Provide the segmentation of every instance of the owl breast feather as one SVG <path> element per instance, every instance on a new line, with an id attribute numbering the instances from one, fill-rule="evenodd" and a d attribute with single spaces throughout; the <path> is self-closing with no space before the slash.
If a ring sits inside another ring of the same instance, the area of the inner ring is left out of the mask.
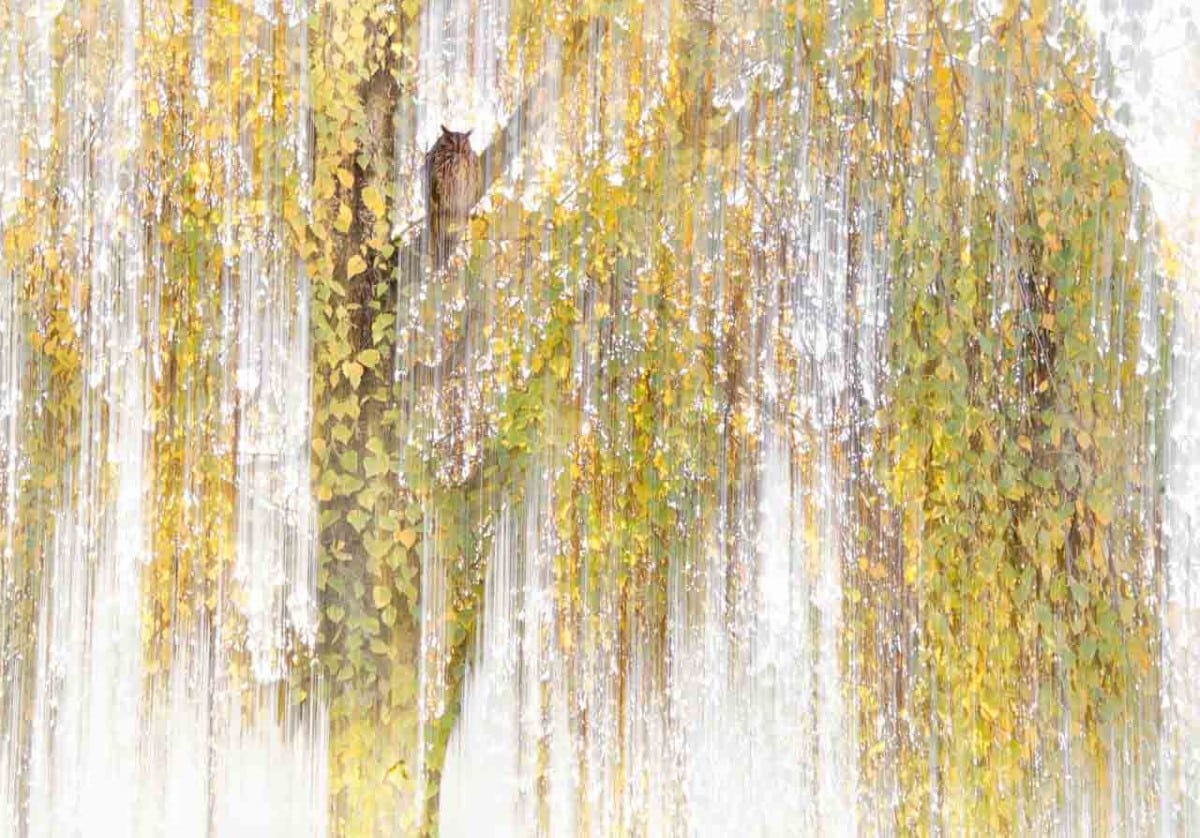
<path id="1" fill-rule="evenodd" d="M 481 179 L 478 160 L 469 152 L 440 156 L 434 160 L 431 186 L 433 209 L 447 220 L 459 222 L 465 221 L 478 198 Z"/>

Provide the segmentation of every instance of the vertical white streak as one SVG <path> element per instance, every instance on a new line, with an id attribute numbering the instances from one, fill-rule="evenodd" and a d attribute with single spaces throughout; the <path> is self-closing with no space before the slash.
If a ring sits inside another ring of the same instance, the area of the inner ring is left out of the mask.
<path id="1" fill-rule="evenodd" d="M 141 26 L 139 3 L 128 0 L 110 9 L 115 48 L 99 114 L 94 146 L 86 109 L 75 110 L 65 151 L 69 175 L 81 174 L 78 212 L 89 255 L 87 303 L 83 321 L 83 390 L 79 461 L 68 465 L 63 483 L 73 489 L 59 512 L 52 550 L 43 577 L 41 620 L 38 643 L 28 814 L 31 835 L 74 834 L 100 822 L 125 835 L 133 832 L 137 808 L 136 753 L 141 685 L 140 575 L 150 537 L 144 512 L 146 428 L 143 313 L 144 262 L 137 164 L 141 121 L 136 48 Z M 84 291 L 77 287 L 72 296 L 82 300 Z"/>
<path id="2" fill-rule="evenodd" d="M 309 358 L 308 285 L 305 272 L 297 260 L 273 255 L 270 242 L 260 247 L 243 244 L 239 268 L 237 350 L 239 361 L 236 376 L 239 417 L 236 579 L 240 586 L 255 677 L 262 682 L 280 679 L 285 669 L 286 637 L 291 630 L 308 646 L 315 640 L 316 612 L 315 506 L 309 483 L 311 418 L 308 368 Z"/>
<path id="3" fill-rule="evenodd" d="M 1160 771 L 1160 828 L 1164 834 L 1190 835 L 1200 833 L 1200 479 L 1200 350 L 1200 294 L 1193 289 L 1182 296 L 1172 349 L 1172 391 L 1168 412 L 1166 474 L 1166 584 L 1162 615 L 1162 716 Z"/>

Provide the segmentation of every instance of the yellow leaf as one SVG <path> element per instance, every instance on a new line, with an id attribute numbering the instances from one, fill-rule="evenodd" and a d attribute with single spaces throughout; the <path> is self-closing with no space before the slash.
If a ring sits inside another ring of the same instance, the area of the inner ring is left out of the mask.
<path id="1" fill-rule="evenodd" d="M 357 359 L 365 368 L 374 368 L 379 361 L 381 356 L 378 350 L 370 348 L 358 353 Z"/>
<path id="2" fill-rule="evenodd" d="M 347 361 L 342 364 L 341 368 L 342 372 L 351 383 L 352 388 L 358 389 L 364 369 L 362 365 L 354 361 Z"/>
<path id="3" fill-rule="evenodd" d="M 391 591 L 388 587 L 381 585 L 377 585 L 372 588 L 373 600 L 376 608 L 382 609 L 390 604 L 392 596 Z"/>
<path id="4" fill-rule="evenodd" d="M 395 539 L 407 549 L 411 549 L 416 542 L 417 538 L 417 532 L 410 528 L 398 531 Z"/>
<path id="5" fill-rule="evenodd" d="M 357 276 L 366 270 L 367 265 L 364 259 L 360 256 L 356 254 L 350 258 L 347 264 L 347 269 L 346 274 L 348 279 Z"/>
<path id="6" fill-rule="evenodd" d="M 1113 499 L 1108 491 L 1097 490 L 1092 492 L 1088 499 L 1088 505 L 1096 519 L 1100 524 L 1106 526 L 1111 522 L 1113 515 Z"/>
<path id="7" fill-rule="evenodd" d="M 557 355 L 550 362 L 551 369 L 558 378 L 565 378 L 569 370 L 569 359 L 564 355 Z"/>
<path id="8" fill-rule="evenodd" d="M 993 454 L 997 449 L 995 440 L 991 433 L 990 429 L 986 426 L 981 426 L 981 440 L 984 450 Z"/>
<path id="9" fill-rule="evenodd" d="M 337 217 L 334 224 L 336 230 L 342 233 L 347 233 L 353 220 L 353 216 L 349 206 L 344 203 L 340 203 Z"/>
<path id="10" fill-rule="evenodd" d="M 365 188 L 362 194 L 362 199 L 365 206 L 377 217 L 382 217 L 385 213 L 386 207 L 384 199 L 378 188 L 372 185 Z"/>
<path id="11" fill-rule="evenodd" d="M 1076 435 L 1077 441 L 1081 450 L 1085 451 L 1089 450 L 1093 442 L 1090 434 L 1086 431 L 1079 431 Z"/>

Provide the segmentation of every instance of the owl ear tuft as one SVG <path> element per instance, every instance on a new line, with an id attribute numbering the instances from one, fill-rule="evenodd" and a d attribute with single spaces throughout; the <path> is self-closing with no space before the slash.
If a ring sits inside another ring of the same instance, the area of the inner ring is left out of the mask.
<path id="1" fill-rule="evenodd" d="M 451 134 L 452 132 L 443 124 L 444 125 L 440 125 L 441 129 L 444 134 Z"/>
<path id="2" fill-rule="evenodd" d="M 473 132 L 474 128 L 471 129 L 464 133 L 466 137 L 470 137 Z"/>

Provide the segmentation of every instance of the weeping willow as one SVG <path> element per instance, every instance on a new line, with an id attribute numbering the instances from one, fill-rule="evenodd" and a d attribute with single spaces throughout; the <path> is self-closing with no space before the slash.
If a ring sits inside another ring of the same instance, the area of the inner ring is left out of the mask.
<path id="1" fill-rule="evenodd" d="M 0 814 L 16 835 L 70 833 L 102 818 L 121 834 L 228 834 L 252 826 L 288 835 L 1050 832 L 1076 824 L 1102 833 L 1185 832 L 1200 823 L 1190 746 L 1169 711 L 1167 481 L 1169 375 L 1192 376 L 1175 351 L 1177 276 L 1143 184 L 1117 137 L 1093 39 L 1074 3 L 726 2 L 67 0 L 54 3 L 0 4 L 0 532 Z M 445 266 L 430 259 L 423 158 L 443 126 L 471 131 L 485 189 Z"/>

